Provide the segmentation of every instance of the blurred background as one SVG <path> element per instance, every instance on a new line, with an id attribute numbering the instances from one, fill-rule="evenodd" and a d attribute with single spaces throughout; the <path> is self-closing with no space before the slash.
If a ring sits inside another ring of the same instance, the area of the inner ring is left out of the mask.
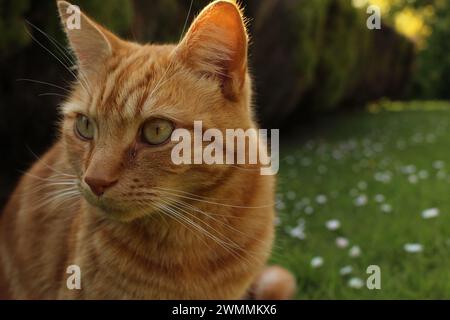
<path id="1" fill-rule="evenodd" d="M 299 298 L 450 298 L 450 202 L 449 191 L 450 139 L 450 1 L 442 0 L 242 0 L 242 4 L 248 17 L 251 37 L 250 65 L 255 82 L 257 115 L 264 128 L 281 128 L 281 167 L 277 196 L 278 222 L 278 238 L 272 260 L 291 269 L 299 280 Z M 57 106 L 64 98 L 65 90 L 73 79 L 61 62 L 69 63 L 64 53 L 66 41 L 59 24 L 55 0 L 0 0 L 0 130 L 1 142 L 0 173 L 0 206 L 6 201 L 19 176 L 51 145 L 56 136 Z M 209 0 L 194 0 L 190 11 L 191 0 L 74 0 L 84 11 L 118 34 L 130 40 L 158 43 L 179 41 L 188 12 L 190 21 Z M 372 264 L 380 266 L 382 274 L 382 290 L 368 290 L 366 268 Z M 366 10 L 369 5 L 377 5 L 381 11 L 381 30 L 368 30 L 366 23 L 370 16 Z"/>

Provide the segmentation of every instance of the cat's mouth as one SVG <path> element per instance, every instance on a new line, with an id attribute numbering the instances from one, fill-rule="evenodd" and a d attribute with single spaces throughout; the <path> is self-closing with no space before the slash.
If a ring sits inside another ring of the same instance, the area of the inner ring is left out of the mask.
<path id="1" fill-rule="evenodd" d="M 92 207 L 96 209 L 95 212 L 105 217 L 123 222 L 128 222 L 148 215 L 150 210 L 143 210 L 146 208 L 135 208 L 131 203 L 127 202 L 121 202 L 116 199 L 109 198 L 104 196 L 100 197 L 95 196 L 91 193 L 83 189 L 82 194 L 85 199 Z"/>
<path id="2" fill-rule="evenodd" d="M 92 206 L 102 211 L 106 214 L 123 214 L 127 212 L 128 210 L 121 205 L 116 202 L 118 201 L 104 196 L 100 197 L 98 197 L 92 194 L 92 193 L 85 189 L 81 188 L 81 192 L 85 200 Z"/>

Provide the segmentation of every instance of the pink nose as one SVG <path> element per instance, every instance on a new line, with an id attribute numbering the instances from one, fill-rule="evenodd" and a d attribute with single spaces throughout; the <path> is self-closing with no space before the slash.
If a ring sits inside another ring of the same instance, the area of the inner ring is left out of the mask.
<path id="1" fill-rule="evenodd" d="M 85 177 L 85 181 L 92 191 L 92 192 L 98 196 L 102 196 L 108 188 L 109 188 L 116 184 L 118 180 L 110 180 L 98 178 L 90 177 Z"/>

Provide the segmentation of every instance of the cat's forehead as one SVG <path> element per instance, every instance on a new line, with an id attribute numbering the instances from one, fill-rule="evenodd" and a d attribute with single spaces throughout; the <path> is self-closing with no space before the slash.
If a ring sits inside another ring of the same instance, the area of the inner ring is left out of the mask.
<path id="1" fill-rule="evenodd" d="M 173 50 L 173 46 L 133 46 L 132 48 L 116 54 L 107 61 L 103 71 L 98 78 L 92 81 L 84 81 L 80 80 L 78 94 L 81 99 L 67 103 L 64 108 L 65 113 L 78 112 L 105 117 L 111 116 L 115 117 L 134 118 L 147 109 L 153 100 L 161 99 L 167 95 L 167 83 L 174 80 L 173 75 L 176 71 L 176 65 L 172 59 L 171 54 Z"/>
<path id="2" fill-rule="evenodd" d="M 103 81 L 99 81 L 96 96 L 95 107 L 98 113 L 111 113 L 115 111 L 125 116 L 132 116 L 141 112 L 152 96 L 161 94 L 161 84 L 169 78 L 173 64 L 171 58 L 171 47 L 145 46 L 136 48 L 112 58 L 108 63 L 103 76 Z"/>
<path id="3" fill-rule="evenodd" d="M 196 120 L 208 118 L 210 114 L 208 106 L 213 105 L 219 106 L 223 102 L 220 84 L 205 77 L 200 77 L 183 64 L 175 54 L 176 47 L 168 45 L 160 46 L 140 46 L 134 45 L 131 49 L 118 54 L 107 61 L 102 76 L 92 84 L 91 94 L 85 88 L 82 82 L 78 87 L 79 96 L 83 96 L 82 100 L 72 99 L 64 105 L 63 110 L 65 114 L 82 113 L 95 119 L 100 122 L 138 123 L 151 117 L 159 117 L 171 119 L 183 124 L 190 124 Z"/>

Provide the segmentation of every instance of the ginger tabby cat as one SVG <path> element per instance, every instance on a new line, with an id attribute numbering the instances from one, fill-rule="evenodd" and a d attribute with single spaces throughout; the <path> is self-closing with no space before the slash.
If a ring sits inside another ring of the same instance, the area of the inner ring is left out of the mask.
<path id="1" fill-rule="evenodd" d="M 274 176 L 260 176 L 259 171 L 228 165 L 174 165 L 169 156 L 174 143 L 166 139 L 172 128 L 192 129 L 193 121 L 202 120 L 204 128 L 257 128 L 251 106 L 252 88 L 247 66 L 248 38 L 241 9 L 232 1 L 215 1 L 205 8 L 195 20 L 183 39 L 177 45 L 142 45 L 122 40 L 81 13 L 81 29 L 67 28 L 69 2 L 59 1 L 58 6 L 62 22 L 78 64 L 78 81 L 74 83 L 70 95 L 61 107 L 62 118 L 59 138 L 53 147 L 23 176 L 0 217 L 0 297 L 10 299 L 239 299 L 243 298 L 274 299 L 292 298 L 296 284 L 290 273 L 279 267 L 264 268 L 271 251 L 274 234 Z M 66 283 L 68 276 L 66 270 L 69 265 L 78 265 L 81 271 L 81 290 L 69 290 Z"/>

